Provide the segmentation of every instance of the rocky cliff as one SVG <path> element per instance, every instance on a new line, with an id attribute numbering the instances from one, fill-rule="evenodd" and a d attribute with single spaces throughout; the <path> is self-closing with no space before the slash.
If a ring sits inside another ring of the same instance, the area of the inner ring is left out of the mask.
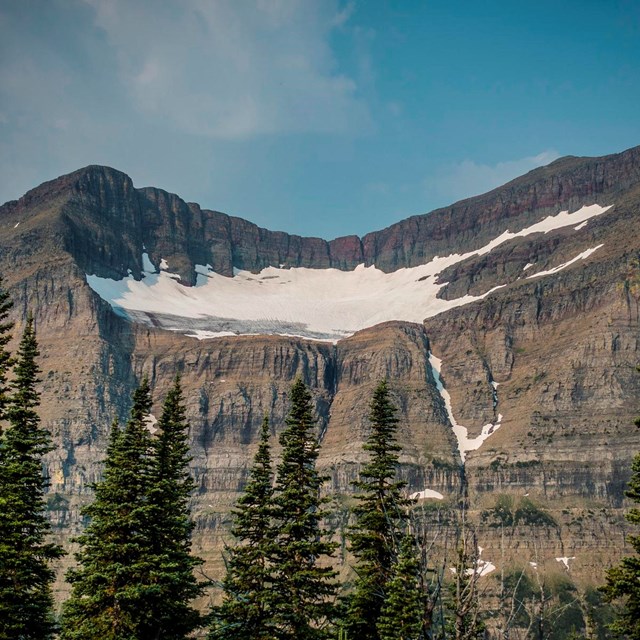
<path id="1" fill-rule="evenodd" d="M 422 264 L 437 255 L 449 255 L 463 246 L 468 250 L 477 249 L 507 229 L 515 231 L 542 217 L 565 209 L 574 211 L 584 204 L 609 202 L 624 194 L 640 180 L 640 146 L 616 155 L 602 158 L 563 158 L 488 193 L 427 214 L 413 217 L 363 237 L 349 236 L 329 241 L 266 230 L 242 219 L 206 209 L 157 188 L 135 189 L 129 176 L 108 167 L 91 166 L 44 184 L 27 193 L 20 201 L 12 201 L 0 208 L 2 224 L 11 225 L 44 210 L 56 209 L 63 228 L 64 247 L 84 272 L 124 277 L 130 267 L 139 277 L 142 269 L 140 258 L 144 245 L 157 267 L 161 258 L 167 259 L 187 283 L 195 282 L 194 264 L 210 264 L 216 272 L 231 276 L 234 267 L 254 271 L 270 266 L 352 269 L 359 264 L 374 265 L 385 271 Z"/>
<path id="2" fill-rule="evenodd" d="M 131 392 L 144 374 L 150 375 L 157 410 L 177 370 L 182 374 L 191 422 L 197 546 L 217 572 L 228 510 L 242 488 L 263 414 L 269 413 L 275 433 L 282 429 L 290 383 L 301 375 L 314 394 L 322 445 L 319 465 L 330 478 L 327 490 L 348 494 L 363 458 L 361 446 L 367 432 L 367 404 L 377 380 L 388 377 L 401 414 L 402 471 L 412 493 L 428 488 L 453 502 L 465 475 L 479 521 L 502 494 L 528 498 L 555 518 L 552 532 L 514 530 L 511 559 L 535 543 L 539 561 L 574 555 L 570 570 L 578 576 L 592 576 L 624 549 L 620 512 L 630 458 L 640 447 L 640 435 L 632 420 L 640 413 L 639 346 L 640 296 L 640 147 L 605 158 L 564 158 L 489 193 L 367 235 L 327 241 L 265 230 L 241 219 L 210 211 L 155 188 L 136 189 L 124 173 L 95 165 L 42 185 L 0 208 L 0 270 L 13 299 L 17 336 L 28 310 L 34 310 L 42 356 L 42 416 L 58 447 L 48 458 L 51 510 L 64 540 L 79 527 L 79 508 L 90 496 L 89 484 L 100 477 L 108 427 L 115 415 L 125 420 Z M 559 212 L 596 204 L 613 208 L 583 224 L 512 238 L 487 252 L 458 262 L 440 274 L 442 300 L 487 296 L 433 316 L 421 324 L 396 321 L 373 326 L 335 343 L 280 336 L 233 336 L 199 340 L 124 319 L 87 285 L 87 273 L 114 279 L 142 276 L 144 251 L 156 268 L 165 259 L 187 287 L 196 283 L 195 265 L 210 265 L 215 272 L 231 277 L 234 267 L 257 272 L 267 266 L 352 269 L 362 263 L 390 272 L 426 263 L 435 256 L 476 251 L 507 231 L 517 232 Z M 480 535 L 487 554 L 498 554 L 496 530 L 487 525 Z M 465 467 L 453 423 L 466 426 L 468 440 L 478 439 L 464 451 Z M 576 521 L 593 511 L 578 531 Z"/>

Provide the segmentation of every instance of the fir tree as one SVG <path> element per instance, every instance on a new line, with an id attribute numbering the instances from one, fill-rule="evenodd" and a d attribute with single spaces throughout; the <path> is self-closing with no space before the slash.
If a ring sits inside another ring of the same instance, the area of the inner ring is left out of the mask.
<path id="1" fill-rule="evenodd" d="M 423 597 L 420 588 L 420 566 L 416 551 L 414 537 L 407 534 L 402 541 L 398 558 L 393 567 L 391 578 L 388 583 L 386 591 L 386 598 L 382 607 L 377 627 L 380 640 L 416 640 L 422 637 L 423 613 L 424 608 Z"/>
<path id="2" fill-rule="evenodd" d="M 273 510 L 273 476 L 269 440 L 269 423 L 266 415 L 262 424 L 260 442 L 253 464 L 248 482 L 234 512 L 234 524 L 232 531 L 238 544 L 230 550 L 227 562 L 227 572 L 223 582 L 224 602 L 214 610 L 214 626 L 209 636 L 210 640 L 270 640 L 275 636 L 271 619 L 270 599 L 273 593 L 271 582 L 271 566 L 268 559 L 272 552 L 274 531 L 272 522 Z"/>
<path id="3" fill-rule="evenodd" d="M 324 480 L 316 471 L 319 444 L 314 434 L 315 423 L 311 395 L 299 378 L 291 388 L 291 408 L 286 420 L 287 428 L 281 433 L 282 459 L 278 466 L 274 500 L 275 520 L 277 531 L 273 547 L 273 621 L 275 625 L 274 637 L 280 640 L 315 640 L 326 637 L 328 624 L 335 614 L 334 598 L 336 593 L 335 573 L 329 566 L 319 566 L 319 558 L 330 556 L 335 548 L 327 539 L 319 523 L 325 514 L 321 508 L 320 489 Z"/>
<path id="4" fill-rule="evenodd" d="M 151 520 L 155 512 L 150 506 L 148 496 L 149 491 L 151 438 L 146 425 L 151 406 L 149 382 L 145 378 L 134 394 L 131 416 L 122 432 L 115 423 L 110 436 L 103 480 L 95 484 L 95 500 L 82 511 L 91 521 L 83 534 L 77 540 L 81 548 L 76 555 L 80 567 L 69 572 L 67 579 L 72 585 L 72 592 L 63 609 L 61 639 L 69 640 L 142 640 L 154 621 L 153 611 L 149 606 L 157 592 L 157 587 L 151 583 L 150 576 L 155 568 L 150 539 Z"/>
<path id="5" fill-rule="evenodd" d="M 390 399 L 387 381 L 382 381 L 374 391 L 370 412 L 371 432 L 363 448 L 371 454 L 370 460 L 361 471 L 360 480 L 354 484 L 359 491 L 356 497 L 358 504 L 354 507 L 355 523 L 349 532 L 350 548 L 356 559 L 354 588 L 347 598 L 345 625 L 349 636 L 361 640 L 379 640 L 378 622 L 386 595 L 387 588 L 406 518 L 406 507 L 412 502 L 403 497 L 404 482 L 396 480 L 399 447 L 395 439 L 398 420 L 395 416 L 396 410 Z"/>
<path id="6" fill-rule="evenodd" d="M 195 485 L 188 469 L 190 459 L 185 410 L 179 376 L 174 383 L 166 398 L 158 425 L 158 436 L 153 441 L 153 453 L 149 495 L 152 519 L 152 528 L 150 532 L 154 568 L 151 580 L 154 585 L 153 600 L 148 606 L 152 625 L 144 632 L 143 637 L 182 640 L 195 629 L 203 625 L 202 615 L 189 603 L 204 592 L 204 584 L 197 581 L 193 569 L 202 564 L 202 560 L 191 555 L 191 535 L 194 525 L 190 516 L 189 499 Z"/>
<path id="7" fill-rule="evenodd" d="M 628 540 L 636 555 L 624 557 L 618 565 L 608 570 L 606 577 L 606 583 L 601 589 L 607 601 L 623 600 L 623 606 L 616 620 L 612 625 L 612 630 L 624 637 L 640 639 L 640 535 L 629 535 Z M 640 453 L 635 456 L 632 465 L 632 475 L 625 493 L 635 504 L 640 504 Z M 640 526 L 640 508 L 633 506 L 626 515 L 626 519 L 633 525 Z"/>
<path id="8" fill-rule="evenodd" d="M 55 630 L 51 586 L 55 575 L 49 563 L 63 555 L 61 547 L 45 542 L 51 526 L 45 515 L 44 490 L 48 483 L 43 477 L 42 464 L 43 456 L 53 449 L 49 432 L 40 427 L 40 421 L 36 410 L 40 401 L 36 387 L 39 371 L 36 359 L 39 354 L 33 322 L 33 318 L 29 315 L 19 347 L 11 387 L 12 393 L 7 411 L 10 428 L 4 433 L 0 442 L 0 639 L 46 639 L 52 637 Z M 2 303 L 6 312 L 6 298 Z"/>
<path id="9" fill-rule="evenodd" d="M 9 388 L 7 382 L 7 378 L 9 370 L 13 363 L 11 356 L 6 347 L 11 339 L 11 331 L 13 323 L 7 321 L 9 311 L 12 307 L 12 303 L 7 292 L 2 287 L 2 279 L 0 276 L 0 437 L 3 429 L 3 423 L 6 419 L 6 414 L 9 401 Z"/>

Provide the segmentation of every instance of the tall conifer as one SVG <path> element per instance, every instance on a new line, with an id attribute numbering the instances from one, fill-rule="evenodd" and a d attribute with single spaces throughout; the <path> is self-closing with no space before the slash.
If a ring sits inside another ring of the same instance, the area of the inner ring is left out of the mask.
<path id="1" fill-rule="evenodd" d="M 58 545 L 45 542 L 51 527 L 45 513 L 44 491 L 48 481 L 43 477 L 42 464 L 43 456 L 53 449 L 49 432 L 41 428 L 37 409 L 40 399 L 36 386 L 40 370 L 35 360 L 39 354 L 34 327 L 33 318 L 29 315 L 18 350 L 11 389 L 12 394 L 6 411 L 10 426 L 2 436 L 0 443 L 0 639 L 50 639 L 55 631 L 51 586 L 55 575 L 50 563 L 64 554 Z M 7 302 L 5 297 L 2 304 L 6 313 Z"/>
<path id="2" fill-rule="evenodd" d="M 271 640 L 274 636 L 271 605 L 273 590 L 269 558 L 272 554 L 274 532 L 273 523 L 273 476 L 269 440 L 269 422 L 266 415 L 262 424 L 259 447 L 255 456 L 247 485 L 233 513 L 234 521 L 232 532 L 237 542 L 229 551 L 226 576 L 223 582 L 224 598 L 222 604 L 214 609 L 214 625 L 209 637 L 212 640 Z"/>
<path id="3" fill-rule="evenodd" d="M 203 624 L 203 617 L 191 604 L 192 600 L 203 593 L 205 583 L 199 583 L 194 574 L 194 568 L 202 564 L 202 560 L 191 555 L 191 535 L 194 525 L 190 517 L 189 500 L 195 485 L 188 468 L 191 458 L 189 454 L 188 427 L 179 376 L 175 381 L 166 398 L 158 425 L 158 435 L 153 440 L 149 497 L 152 519 L 150 535 L 154 567 L 151 580 L 155 585 L 153 600 L 149 605 L 152 616 L 151 626 L 145 633 L 145 637 L 172 640 L 182 640 Z"/>
<path id="4" fill-rule="evenodd" d="M 13 323 L 8 321 L 8 315 L 12 305 L 9 295 L 2 287 L 2 279 L 0 276 L 0 435 L 2 434 L 3 428 L 3 424 L 6 419 L 6 414 L 9 400 L 8 373 L 12 364 L 11 356 L 6 347 L 11 339 L 11 330 L 13 327 Z"/>
<path id="5" fill-rule="evenodd" d="M 422 637 L 423 619 L 423 596 L 420 586 L 420 566 L 413 536 L 407 534 L 402 541 L 398 558 L 392 569 L 392 574 L 387 586 L 385 599 L 378 622 L 378 631 L 380 640 L 416 640 Z"/>
<path id="6" fill-rule="evenodd" d="M 316 436 L 311 394 L 299 378 L 291 388 L 291 408 L 286 420 L 287 428 L 281 433 L 282 459 L 278 467 L 274 498 L 276 533 L 272 559 L 274 565 L 273 580 L 273 619 L 276 629 L 274 636 L 280 640 L 315 640 L 326 637 L 328 624 L 335 614 L 334 598 L 336 593 L 335 572 L 331 567 L 319 565 L 319 559 L 330 557 L 336 546 L 328 541 L 319 523 L 325 514 L 321 507 L 320 489 L 324 480 L 315 469 L 319 446 Z"/>
<path id="7" fill-rule="evenodd" d="M 95 485 L 95 500 L 82 511 L 91 520 L 85 531 L 77 540 L 81 548 L 76 555 L 80 567 L 70 571 L 66 579 L 72 584 L 72 593 L 63 610 L 61 639 L 66 640 L 118 640 L 143 639 L 154 619 L 150 605 L 158 589 L 151 583 L 150 576 L 154 568 L 154 558 L 149 537 L 153 512 L 149 504 L 150 458 L 151 438 L 146 425 L 151 407 L 151 396 L 147 378 L 134 393 L 130 419 L 122 432 L 115 423 L 110 437 L 103 479 Z"/>
<path id="8" fill-rule="evenodd" d="M 403 497 L 404 482 L 396 480 L 399 447 L 395 439 L 397 427 L 396 409 L 389 396 L 389 389 L 386 381 L 382 381 L 375 389 L 370 409 L 371 432 L 363 448 L 371 454 L 370 460 L 362 469 L 359 482 L 354 483 L 359 492 L 356 496 L 358 503 L 354 508 L 355 523 L 349 532 L 350 548 L 356 559 L 354 588 L 347 598 L 345 626 L 349 636 L 361 640 L 379 640 L 378 624 L 393 566 L 398 550 L 406 517 L 406 507 L 412 502 Z"/>
<path id="9" fill-rule="evenodd" d="M 635 554 L 623 557 L 619 564 L 608 570 L 606 576 L 606 583 L 601 589 L 607 601 L 621 601 L 621 607 L 615 620 L 611 627 L 614 632 L 625 638 L 640 639 L 640 534 L 628 535 L 627 539 Z M 632 475 L 625 493 L 636 505 L 640 505 L 640 452 L 635 457 L 632 464 Z M 640 508 L 633 506 L 625 516 L 628 522 L 635 526 L 637 531 L 640 524 Z"/>

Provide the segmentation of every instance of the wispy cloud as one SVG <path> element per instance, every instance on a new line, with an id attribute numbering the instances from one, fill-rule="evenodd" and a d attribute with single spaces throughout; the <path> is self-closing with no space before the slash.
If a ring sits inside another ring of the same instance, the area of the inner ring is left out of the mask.
<path id="1" fill-rule="evenodd" d="M 350 22 L 355 4 L 338 0 L 241 0 L 52 0 L 46 3 L 28 1 L 0 4 L 0 179 L 0 202 L 19 196 L 38 183 L 90 163 L 110 164 L 131 174 L 137 184 L 154 184 L 179 191 L 184 197 L 210 189 L 219 194 L 220 185 L 238 179 L 252 149 L 301 134 L 362 134 L 372 125 L 369 109 L 360 95 L 361 81 L 341 68 L 333 52 L 334 35 L 349 41 L 357 36 Z M 229 154 L 236 154 L 236 170 L 229 161 Z"/>
<path id="2" fill-rule="evenodd" d="M 445 167 L 425 179 L 424 186 L 430 201 L 445 205 L 464 198 L 484 193 L 534 169 L 547 164 L 558 158 L 559 154 L 554 149 L 548 149 L 534 156 L 525 157 L 520 159 L 500 162 L 494 165 L 484 164 L 469 160 L 465 160 Z"/>
<path id="3" fill-rule="evenodd" d="M 264 134 L 311 132 L 316 133 L 359 131 L 369 123 L 369 112 L 359 97 L 356 83 L 337 68 L 329 43 L 331 30 L 341 27 L 349 18 L 352 8 L 332 1 L 319 3 L 306 0 L 258 0 L 238 2 L 234 0 L 165 0 L 161 3 L 151 0 L 84 0 L 95 12 L 95 23 L 106 35 L 117 56 L 119 76 L 136 109 L 146 116 L 186 133 L 232 139 Z"/>

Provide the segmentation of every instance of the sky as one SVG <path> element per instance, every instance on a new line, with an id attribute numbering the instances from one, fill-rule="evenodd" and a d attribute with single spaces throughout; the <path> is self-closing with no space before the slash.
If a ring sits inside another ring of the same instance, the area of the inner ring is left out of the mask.
<path id="1" fill-rule="evenodd" d="M 640 4 L 637 0 L 483 0 L 109 0 L 0 0 L 0 202 L 18 198 L 35 185 L 90 164 L 105 164 L 130 174 L 136 187 L 154 185 L 208 208 L 243 217 L 267 228 L 327 238 L 368 232 L 488 190 L 563 155 L 606 155 L 640 144 Z"/>

